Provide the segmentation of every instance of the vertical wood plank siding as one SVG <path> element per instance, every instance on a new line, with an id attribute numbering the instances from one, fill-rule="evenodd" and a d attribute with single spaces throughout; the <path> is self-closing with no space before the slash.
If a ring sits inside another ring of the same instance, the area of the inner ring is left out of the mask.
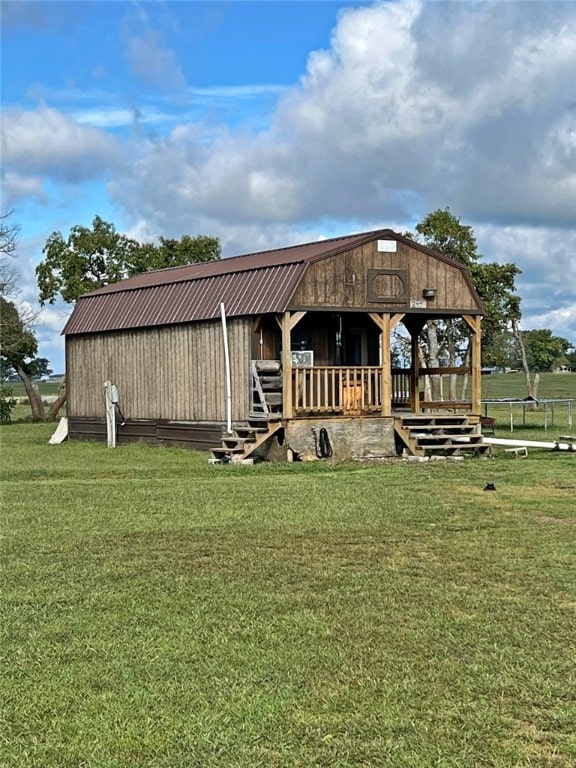
<path id="1" fill-rule="evenodd" d="M 68 385 L 68 412 L 71 417 L 96 417 L 104 415 L 103 382 L 108 379 L 119 387 L 121 412 L 128 419 L 163 419 L 187 421 L 226 421 L 224 356 L 221 325 L 219 320 L 201 323 L 160 327 L 118 332 L 66 336 L 66 350 L 69 376 Z M 228 322 L 232 383 L 232 416 L 234 420 L 247 419 L 249 410 L 249 378 L 251 318 L 231 318 Z"/>
<path id="2" fill-rule="evenodd" d="M 373 241 L 330 258 L 310 264 L 291 300 L 291 307 L 339 307 L 350 309 L 370 306 L 379 307 L 394 306 L 393 302 L 376 302 L 367 300 L 367 270 L 378 269 L 404 270 L 408 272 L 408 288 L 407 307 L 411 300 L 422 300 L 422 291 L 426 288 L 436 288 L 436 298 L 427 305 L 434 310 L 464 310 L 476 306 L 476 300 L 459 268 L 398 241 L 397 253 L 377 252 L 377 242 Z"/>

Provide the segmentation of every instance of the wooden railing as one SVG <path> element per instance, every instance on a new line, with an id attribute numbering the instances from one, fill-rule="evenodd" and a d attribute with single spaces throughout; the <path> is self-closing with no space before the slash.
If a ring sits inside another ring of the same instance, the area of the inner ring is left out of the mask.
<path id="1" fill-rule="evenodd" d="M 326 413 L 349 415 L 381 411 L 382 406 L 381 388 L 382 382 L 382 367 L 315 366 L 293 368 L 293 410 L 296 415 Z"/>
<path id="2" fill-rule="evenodd" d="M 393 408 L 408 408 L 410 405 L 410 391 L 411 373 L 410 369 L 398 368 L 392 368 L 392 390 L 391 395 Z"/>
<path id="3" fill-rule="evenodd" d="M 347 366 L 313 366 L 292 368 L 293 398 L 293 412 L 295 416 L 323 414 L 354 415 L 382 412 L 382 368 L 378 366 L 351 367 Z M 439 410 L 448 409 L 470 409 L 471 403 L 466 391 L 464 397 L 449 398 L 450 377 L 457 377 L 457 392 L 462 395 L 463 377 L 469 375 L 469 368 L 444 368 L 419 369 L 420 409 Z M 411 370 L 406 368 L 393 368 L 391 379 L 391 409 L 406 409 L 411 407 Z M 425 399 L 425 375 L 443 380 L 439 399 Z"/>
<path id="4" fill-rule="evenodd" d="M 421 409 L 438 410 L 470 410 L 472 405 L 470 387 L 471 382 L 470 375 L 471 370 L 469 366 L 425 368 L 419 369 L 419 387 L 422 393 L 419 404 Z M 426 386 L 426 381 L 425 377 L 429 377 L 431 395 L 429 400 L 425 398 Z"/>

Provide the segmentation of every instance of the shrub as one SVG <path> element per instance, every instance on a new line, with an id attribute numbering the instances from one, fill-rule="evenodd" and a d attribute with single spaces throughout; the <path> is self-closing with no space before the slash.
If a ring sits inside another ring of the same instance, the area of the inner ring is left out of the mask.
<path id="1" fill-rule="evenodd" d="M 16 400 L 13 396 L 13 389 L 2 384 L 0 387 L 0 423 L 9 423 L 11 420 L 11 414 L 17 404 Z"/>

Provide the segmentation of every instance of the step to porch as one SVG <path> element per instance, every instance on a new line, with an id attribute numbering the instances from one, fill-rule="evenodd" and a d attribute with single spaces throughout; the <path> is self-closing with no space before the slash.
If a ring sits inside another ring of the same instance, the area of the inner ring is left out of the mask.
<path id="1" fill-rule="evenodd" d="M 210 450 L 211 456 L 210 463 L 216 464 L 237 463 L 250 463 L 256 450 L 283 427 L 280 421 L 251 420 L 247 423 L 239 425 L 233 428 L 232 434 L 224 434 L 222 438 L 222 444 Z"/>
<path id="2" fill-rule="evenodd" d="M 394 426 L 396 434 L 405 448 L 411 455 L 418 456 L 444 455 L 453 456 L 469 454 L 474 455 L 486 455 L 490 453 L 490 446 L 484 443 L 478 417 L 460 414 L 443 414 L 409 414 L 396 417 Z"/>

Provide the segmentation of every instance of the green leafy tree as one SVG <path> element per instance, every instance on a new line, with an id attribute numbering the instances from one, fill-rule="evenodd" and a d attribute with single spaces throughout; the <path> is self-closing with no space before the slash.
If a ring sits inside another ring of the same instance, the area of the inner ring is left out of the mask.
<path id="1" fill-rule="evenodd" d="M 528 365 L 531 371 L 540 372 L 552 371 L 557 366 L 568 364 L 568 353 L 572 346 L 571 342 L 564 338 L 555 336 L 549 328 L 522 331 L 522 337 L 525 348 Z"/>
<path id="2" fill-rule="evenodd" d="M 22 318 L 15 304 L 0 297 L 0 368 L 4 377 L 8 376 L 11 371 L 15 372 L 23 383 L 31 408 L 32 420 L 37 421 L 54 420 L 66 399 L 64 392 L 46 413 L 41 396 L 34 383 L 35 379 L 50 372 L 47 359 L 37 357 L 38 342 L 35 333 Z"/>
<path id="3" fill-rule="evenodd" d="M 418 242 L 463 264 L 468 268 L 474 285 L 484 305 L 486 313 L 483 322 L 483 364 L 493 364 L 496 353 L 495 338 L 520 319 L 520 299 L 515 292 L 515 281 L 521 270 L 514 264 L 484 263 L 482 254 L 478 252 L 476 237 L 471 226 L 463 224 L 448 207 L 430 212 L 415 228 L 416 234 L 407 234 Z M 469 356 L 468 333 L 460 320 L 429 321 L 422 335 L 423 352 L 430 367 L 439 367 L 443 362 L 453 367 L 459 357 L 467 360 Z M 433 390 L 430 395 L 433 400 L 442 398 L 440 378 L 436 377 L 431 379 Z M 451 400 L 456 398 L 454 377 L 451 382 Z"/>
<path id="4" fill-rule="evenodd" d="M 80 225 L 72 227 L 66 240 L 60 232 L 52 232 L 43 249 L 44 259 L 36 268 L 40 304 L 53 303 L 60 297 L 66 302 L 72 302 L 85 293 L 134 275 L 154 269 L 178 266 L 221 258 L 220 245 L 217 238 L 200 235 L 196 237 L 184 236 L 179 241 L 160 238 L 159 244 L 141 243 L 116 231 L 114 225 L 96 216 L 93 221 L 91 229 Z"/>
<path id="5" fill-rule="evenodd" d="M 416 239 L 432 249 L 437 251 L 464 264 L 468 268 L 474 285 L 484 305 L 486 313 L 483 320 L 483 343 L 484 353 L 483 362 L 491 364 L 491 344 L 496 335 L 504 331 L 520 318 L 520 298 L 516 293 L 516 278 L 521 272 L 517 265 L 510 263 L 483 262 L 483 255 L 478 252 L 477 241 L 471 226 L 462 224 L 460 219 L 453 214 L 448 207 L 431 212 L 415 227 L 417 234 Z"/>
<path id="6" fill-rule="evenodd" d="M 31 407 L 33 421 L 43 421 L 45 416 L 43 404 L 39 394 L 33 385 L 32 378 L 34 370 L 34 361 L 37 350 L 37 340 L 35 334 L 26 325 L 22 319 L 15 304 L 0 297 L 0 354 L 2 362 L 4 368 L 13 368 L 23 382 Z"/>

